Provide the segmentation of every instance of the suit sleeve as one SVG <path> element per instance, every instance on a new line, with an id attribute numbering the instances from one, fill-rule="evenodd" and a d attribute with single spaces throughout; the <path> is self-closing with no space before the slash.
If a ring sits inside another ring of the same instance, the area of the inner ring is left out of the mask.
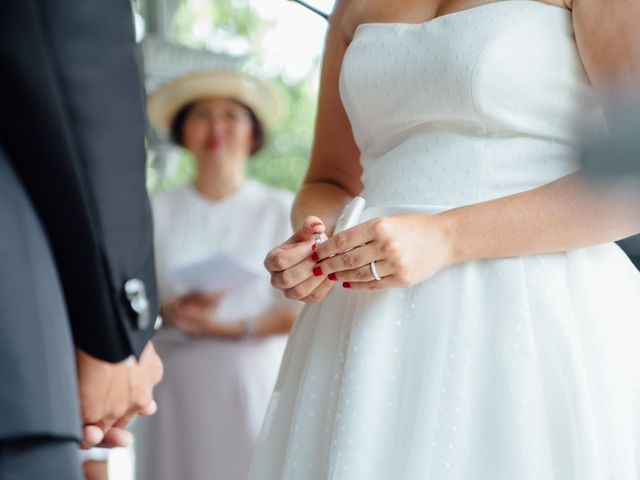
<path id="1" fill-rule="evenodd" d="M 46 230 L 63 287 L 75 345 L 90 354 L 108 361 L 118 361 L 132 354 L 139 355 L 151 335 L 158 310 L 153 248 L 151 212 L 145 187 L 144 100 L 134 37 L 131 7 L 128 0 L 7 0 L 0 3 L 0 87 L 2 103 L 0 110 L 0 141 L 24 184 Z"/>

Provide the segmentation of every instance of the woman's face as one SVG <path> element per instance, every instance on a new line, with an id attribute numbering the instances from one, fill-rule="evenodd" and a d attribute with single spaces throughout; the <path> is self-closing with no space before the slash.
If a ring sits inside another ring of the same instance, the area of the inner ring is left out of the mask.
<path id="1" fill-rule="evenodd" d="M 250 112 L 241 104 L 233 100 L 222 98 L 214 98 L 198 101 L 191 107 L 184 122 L 183 133 L 183 145 L 192 152 L 199 164 L 215 162 L 233 162 L 244 163 L 249 156 L 253 145 L 253 132 Z"/>

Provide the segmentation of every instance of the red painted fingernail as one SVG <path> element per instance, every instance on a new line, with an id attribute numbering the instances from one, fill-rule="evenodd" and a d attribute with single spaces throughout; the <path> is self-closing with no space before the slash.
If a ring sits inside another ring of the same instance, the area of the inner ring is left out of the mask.
<path id="1" fill-rule="evenodd" d="M 343 287 L 348 289 L 352 287 L 351 286 L 349 282 L 343 282 Z"/>
<path id="2" fill-rule="evenodd" d="M 320 232 L 317 231 L 313 232 L 313 235 L 322 235 L 323 232 Z"/>
<path id="3" fill-rule="evenodd" d="M 335 274 L 333 273 L 332 273 L 328 275 L 328 278 L 333 281 L 336 281 L 337 279 Z"/>
<path id="4" fill-rule="evenodd" d="M 317 222 L 313 223 L 309 226 L 312 228 L 319 226 L 323 225 L 322 224 L 322 222 Z"/>
<path id="5" fill-rule="evenodd" d="M 316 250 L 317 246 L 316 242 L 315 244 L 314 242 L 311 247 L 312 252 Z"/>
<path id="6" fill-rule="evenodd" d="M 323 273 L 321 267 L 317 266 L 313 269 L 313 274 L 316 276 L 322 276 Z"/>
<path id="7" fill-rule="evenodd" d="M 314 252 L 311 257 L 314 262 L 315 262 L 319 261 L 319 257 L 317 253 L 318 252 Z"/>

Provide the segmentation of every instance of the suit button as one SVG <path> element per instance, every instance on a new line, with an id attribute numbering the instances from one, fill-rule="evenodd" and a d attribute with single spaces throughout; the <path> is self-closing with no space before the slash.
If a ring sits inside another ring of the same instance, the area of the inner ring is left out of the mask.
<path id="1" fill-rule="evenodd" d="M 124 286 L 125 293 L 131 308 L 137 315 L 137 328 L 142 330 L 148 328 L 151 322 L 150 315 L 149 302 L 146 293 L 144 282 L 139 279 L 134 278 L 127 281 Z"/>

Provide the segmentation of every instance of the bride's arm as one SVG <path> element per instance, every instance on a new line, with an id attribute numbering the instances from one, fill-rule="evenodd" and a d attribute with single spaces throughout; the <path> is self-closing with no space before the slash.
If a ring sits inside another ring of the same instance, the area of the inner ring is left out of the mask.
<path id="1" fill-rule="evenodd" d="M 287 297 L 310 303 L 323 299 L 334 286 L 334 278 L 324 275 L 315 265 L 316 259 L 314 238 L 316 234 L 332 232 L 340 212 L 345 204 L 361 191 L 359 153 L 353 137 L 350 125 L 339 95 L 339 77 L 342 62 L 348 43 L 342 31 L 344 14 L 351 0 L 339 0 L 330 18 L 321 76 L 318 111 L 310 165 L 303 185 L 295 200 L 292 212 L 293 236 L 285 242 L 271 250 L 266 257 L 264 265 L 271 275 L 271 282 L 274 287 L 282 290 Z"/>
<path id="2" fill-rule="evenodd" d="M 522 256 L 563 251 L 615 240 L 640 232 L 640 205 L 625 197 L 626 194 L 588 183 L 578 172 L 533 190 L 498 199 L 454 209 L 434 216 L 407 214 L 377 218 L 335 235 L 316 249 L 323 275 L 330 274 L 345 287 L 360 290 L 381 290 L 389 288 L 408 287 L 428 279 L 441 270 L 456 264 L 473 260 Z M 381 282 L 373 279 L 372 261 L 376 262 L 377 272 L 382 278 Z"/>
<path id="3" fill-rule="evenodd" d="M 350 2 L 346 0 L 339 0 L 329 19 L 329 27 L 322 67 L 314 141 L 309 168 L 304 183 L 297 196 L 292 212 L 292 222 L 295 231 L 302 225 L 306 217 L 313 215 L 321 218 L 329 231 L 331 231 L 343 206 L 363 189 L 360 182 L 361 168 L 359 162 L 359 151 L 353 138 L 351 127 L 339 95 L 339 76 L 343 57 L 348 45 L 343 29 L 344 12 Z"/>
<path id="4" fill-rule="evenodd" d="M 640 232 L 640 207 L 622 193 L 603 186 L 597 186 L 585 180 L 580 173 L 575 173 L 539 188 L 499 199 L 450 210 L 440 215 L 440 220 L 451 246 L 452 264 L 476 259 L 520 256 L 569 250 L 620 239 Z"/>

